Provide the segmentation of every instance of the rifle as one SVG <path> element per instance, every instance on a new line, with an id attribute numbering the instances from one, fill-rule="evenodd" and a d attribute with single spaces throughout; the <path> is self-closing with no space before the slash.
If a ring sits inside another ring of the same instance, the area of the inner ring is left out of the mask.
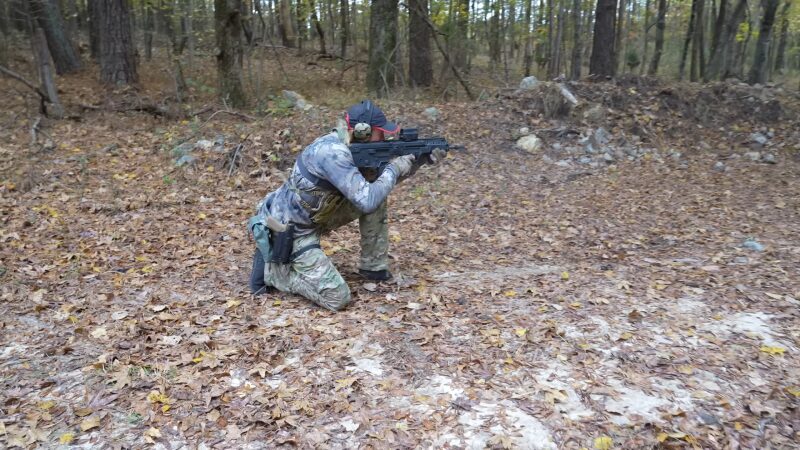
<path id="1" fill-rule="evenodd" d="M 465 150 L 464 145 L 450 145 L 445 138 L 437 137 L 418 139 L 418 131 L 415 127 L 400 130 L 399 140 L 364 143 L 353 143 L 349 145 L 356 167 L 377 169 L 380 174 L 392 159 L 396 157 L 411 154 L 415 155 L 415 160 L 422 163 L 430 163 L 430 156 L 434 149 L 440 148 L 446 151 L 453 150 Z"/>

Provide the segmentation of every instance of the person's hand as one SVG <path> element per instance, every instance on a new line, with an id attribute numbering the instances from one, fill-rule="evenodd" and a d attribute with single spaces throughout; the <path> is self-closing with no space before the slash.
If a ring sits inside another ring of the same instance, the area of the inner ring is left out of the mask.
<path id="1" fill-rule="evenodd" d="M 432 164 L 436 164 L 440 161 L 445 159 L 447 155 L 447 152 L 443 149 L 439 148 L 435 148 L 432 152 L 430 156 L 430 159 Z"/>
<path id="2" fill-rule="evenodd" d="M 397 173 L 399 178 L 410 174 L 412 169 L 415 158 L 413 154 L 410 154 L 397 157 L 392 159 L 389 164 L 393 166 Z"/>

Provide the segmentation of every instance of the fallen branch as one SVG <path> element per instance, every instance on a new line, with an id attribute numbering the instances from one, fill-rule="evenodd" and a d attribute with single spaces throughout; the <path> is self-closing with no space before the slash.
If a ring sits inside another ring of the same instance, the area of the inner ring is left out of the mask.
<path id="1" fill-rule="evenodd" d="M 49 102 L 48 96 L 37 87 L 31 83 L 23 77 L 15 72 L 5 67 L 0 66 L 0 73 L 2 73 L 13 79 L 14 79 L 24 84 L 31 89 L 41 97 L 42 101 Z"/>

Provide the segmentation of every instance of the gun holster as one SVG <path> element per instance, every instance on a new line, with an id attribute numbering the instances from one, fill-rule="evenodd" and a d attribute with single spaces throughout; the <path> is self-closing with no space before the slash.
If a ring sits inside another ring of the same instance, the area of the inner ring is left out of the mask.
<path id="1" fill-rule="evenodd" d="M 294 224 L 288 224 L 285 231 L 277 232 L 275 231 L 271 231 L 271 255 L 269 261 L 270 263 L 287 264 L 292 261 L 291 260 L 294 238 Z"/>

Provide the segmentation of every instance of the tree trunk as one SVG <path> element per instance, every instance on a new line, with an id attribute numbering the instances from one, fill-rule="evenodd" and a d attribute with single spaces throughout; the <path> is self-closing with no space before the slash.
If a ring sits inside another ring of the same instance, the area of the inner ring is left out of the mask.
<path id="1" fill-rule="evenodd" d="M 99 5 L 97 1 L 93 0 L 87 0 L 87 5 L 90 52 L 92 59 L 98 62 L 100 55 L 100 28 L 101 18 L 99 15 Z"/>
<path id="2" fill-rule="evenodd" d="M 687 29 L 686 35 L 682 49 L 679 67 L 679 80 L 683 80 L 685 71 L 686 60 L 688 55 L 691 41 L 694 34 L 694 27 L 696 23 L 697 2 L 703 0 L 692 0 L 690 18 Z"/>
<path id="3" fill-rule="evenodd" d="M 319 21 L 316 9 L 316 5 L 314 0 L 309 0 L 309 6 L 311 14 L 311 21 L 318 36 L 320 45 L 320 54 L 325 55 L 327 54 L 325 39 L 325 34 L 323 29 Z"/>
<path id="4" fill-rule="evenodd" d="M 469 19 L 469 0 L 453 0 L 455 8 L 453 17 L 454 23 L 454 27 L 451 32 L 449 42 L 453 49 L 451 53 L 453 61 L 457 68 L 465 71 L 467 64 L 467 54 Z"/>
<path id="5" fill-rule="evenodd" d="M 349 24 L 348 13 L 349 5 L 347 0 L 340 0 L 340 29 L 341 27 L 340 36 L 340 55 L 343 62 L 346 58 L 346 53 L 347 45 L 349 38 Z"/>
<path id="6" fill-rule="evenodd" d="M 706 71 L 704 72 L 703 80 L 707 82 L 718 74 L 718 66 L 721 59 L 722 39 L 724 34 L 725 22 L 728 5 L 728 0 L 720 0 L 719 12 L 714 23 L 709 59 Z"/>
<path id="7" fill-rule="evenodd" d="M 525 0 L 525 37 L 524 56 L 523 60 L 524 66 L 524 76 L 526 77 L 530 76 L 533 56 L 533 35 L 531 31 L 532 5 L 532 0 Z"/>
<path id="8" fill-rule="evenodd" d="M 433 82 L 433 68 L 431 46 L 431 31 L 427 24 L 426 19 L 428 16 L 428 0 L 409 0 L 409 23 L 408 27 L 409 41 L 409 76 L 412 87 L 425 87 L 430 86 Z"/>
<path id="9" fill-rule="evenodd" d="M 289 0 L 279 0 L 279 6 L 280 18 L 279 25 L 279 29 L 284 47 L 295 47 L 296 43 L 296 36 L 294 32 L 294 27 L 292 19 L 291 8 Z"/>
<path id="10" fill-rule="evenodd" d="M 623 49 L 622 39 L 624 32 L 624 22 L 626 6 L 626 0 L 619 0 L 619 7 L 617 20 L 617 24 L 615 30 L 615 37 L 613 50 L 614 60 L 614 69 L 616 74 L 620 67 L 620 61 L 623 60 L 623 73 L 624 71 L 624 55 L 622 55 Z"/>
<path id="11" fill-rule="evenodd" d="M 69 40 L 65 31 L 64 23 L 57 0 L 35 0 L 32 4 L 37 18 L 37 23 L 43 30 L 46 36 L 48 47 L 58 74 L 64 74 L 76 71 L 81 68 L 81 62 L 78 54 L 75 48 Z"/>
<path id="12" fill-rule="evenodd" d="M 32 39 L 36 59 L 40 77 L 41 89 L 47 96 L 51 105 L 49 112 L 45 109 L 43 113 L 54 118 L 59 119 L 64 116 L 64 109 L 59 99 L 54 79 L 54 73 L 51 61 L 51 57 L 46 39 L 45 34 L 41 27 L 36 27 Z M 46 108 L 43 101 L 42 108 Z"/>
<path id="13" fill-rule="evenodd" d="M 65 7 L 65 22 L 67 35 L 71 42 L 79 42 L 79 19 L 78 21 L 79 15 L 76 0 L 67 0 L 63 3 Z"/>
<path id="14" fill-rule="evenodd" d="M 295 18 L 296 16 L 295 28 L 296 32 L 298 53 L 302 52 L 303 46 L 306 39 L 306 30 L 307 10 L 304 4 L 304 0 L 296 0 L 295 5 Z"/>
<path id="15" fill-rule="evenodd" d="M 127 0 L 106 0 L 97 2 L 97 13 L 101 20 L 99 24 L 100 34 L 100 77 L 102 82 L 118 85 L 136 83 L 137 75 L 134 44 L 132 36 L 131 23 Z"/>
<path id="16" fill-rule="evenodd" d="M 783 73 L 785 66 L 785 56 L 788 37 L 789 19 L 788 11 L 791 5 L 791 0 L 786 0 L 783 7 L 781 15 L 781 25 L 779 41 L 776 54 L 774 69 L 776 73 L 781 74 Z"/>
<path id="17" fill-rule="evenodd" d="M 501 30 L 499 0 L 494 0 L 492 4 L 492 15 L 489 21 L 489 47 L 490 59 L 492 63 L 499 63 L 501 59 Z"/>
<path id="18" fill-rule="evenodd" d="M 646 0 L 645 11 L 644 15 L 643 36 L 642 62 L 639 68 L 639 75 L 644 74 L 647 63 L 648 52 L 649 36 L 649 30 L 652 25 L 651 20 L 651 4 L 650 0 Z"/>
<path id="19" fill-rule="evenodd" d="M 243 60 L 243 47 L 242 43 L 243 37 L 241 11 L 241 0 L 215 0 L 215 31 L 218 52 L 217 57 L 217 71 L 219 80 L 221 101 L 233 107 L 240 107 L 246 104 L 242 80 Z"/>
<path id="20" fill-rule="evenodd" d="M 144 10 L 144 48 L 146 60 L 150 61 L 152 57 L 153 36 L 154 30 L 154 20 L 155 22 L 152 0 L 146 0 L 144 3 L 145 12 Z"/>
<path id="21" fill-rule="evenodd" d="M 658 10 L 656 24 L 656 35 L 654 53 L 648 69 L 648 75 L 653 76 L 657 74 L 658 69 L 663 49 L 665 26 L 666 22 L 667 0 L 659 0 L 658 5 Z"/>
<path id="22" fill-rule="evenodd" d="M 615 28 L 614 24 L 615 18 L 616 0 L 598 0 L 596 10 L 595 28 L 594 33 L 592 52 L 590 60 L 590 75 L 599 76 L 613 77 L 615 74 L 613 55 L 613 45 L 608 44 L 615 42 Z"/>
<path id="23" fill-rule="evenodd" d="M 772 42 L 772 31 L 776 13 L 779 4 L 779 0 L 762 0 L 763 12 L 759 35 L 757 40 L 753 62 L 749 75 L 749 80 L 750 84 L 763 83 L 767 82 L 769 48 Z"/>
<path id="24" fill-rule="evenodd" d="M 690 81 L 695 82 L 704 75 L 705 68 L 704 63 L 705 56 L 704 51 L 704 0 L 696 0 L 695 23 L 692 40 L 692 54 L 690 72 Z"/>
<path id="25" fill-rule="evenodd" d="M 581 15 L 580 0 L 573 0 L 573 46 L 571 58 L 571 63 L 570 80 L 579 80 L 581 75 L 582 46 L 581 37 L 581 24 L 582 20 Z"/>
<path id="26" fill-rule="evenodd" d="M 185 36 L 188 54 L 187 57 L 187 62 L 189 69 L 193 68 L 193 61 L 195 49 L 194 26 L 193 19 L 194 7 L 193 0 L 185 0 L 184 6 L 185 8 Z"/>
<path id="27" fill-rule="evenodd" d="M 388 96 L 388 91 L 394 86 L 395 76 L 395 68 L 394 63 L 396 59 L 398 20 L 398 0 L 371 0 L 370 13 L 369 42 L 367 76 L 367 89 L 380 97 Z"/>
<path id="28" fill-rule="evenodd" d="M 556 31 L 556 35 L 553 41 L 553 46 L 552 59 L 549 66 L 548 75 L 548 79 L 553 79 L 559 76 L 562 60 L 562 47 L 564 23 L 564 17 L 565 13 L 562 1 L 558 1 L 558 7 Z"/>

